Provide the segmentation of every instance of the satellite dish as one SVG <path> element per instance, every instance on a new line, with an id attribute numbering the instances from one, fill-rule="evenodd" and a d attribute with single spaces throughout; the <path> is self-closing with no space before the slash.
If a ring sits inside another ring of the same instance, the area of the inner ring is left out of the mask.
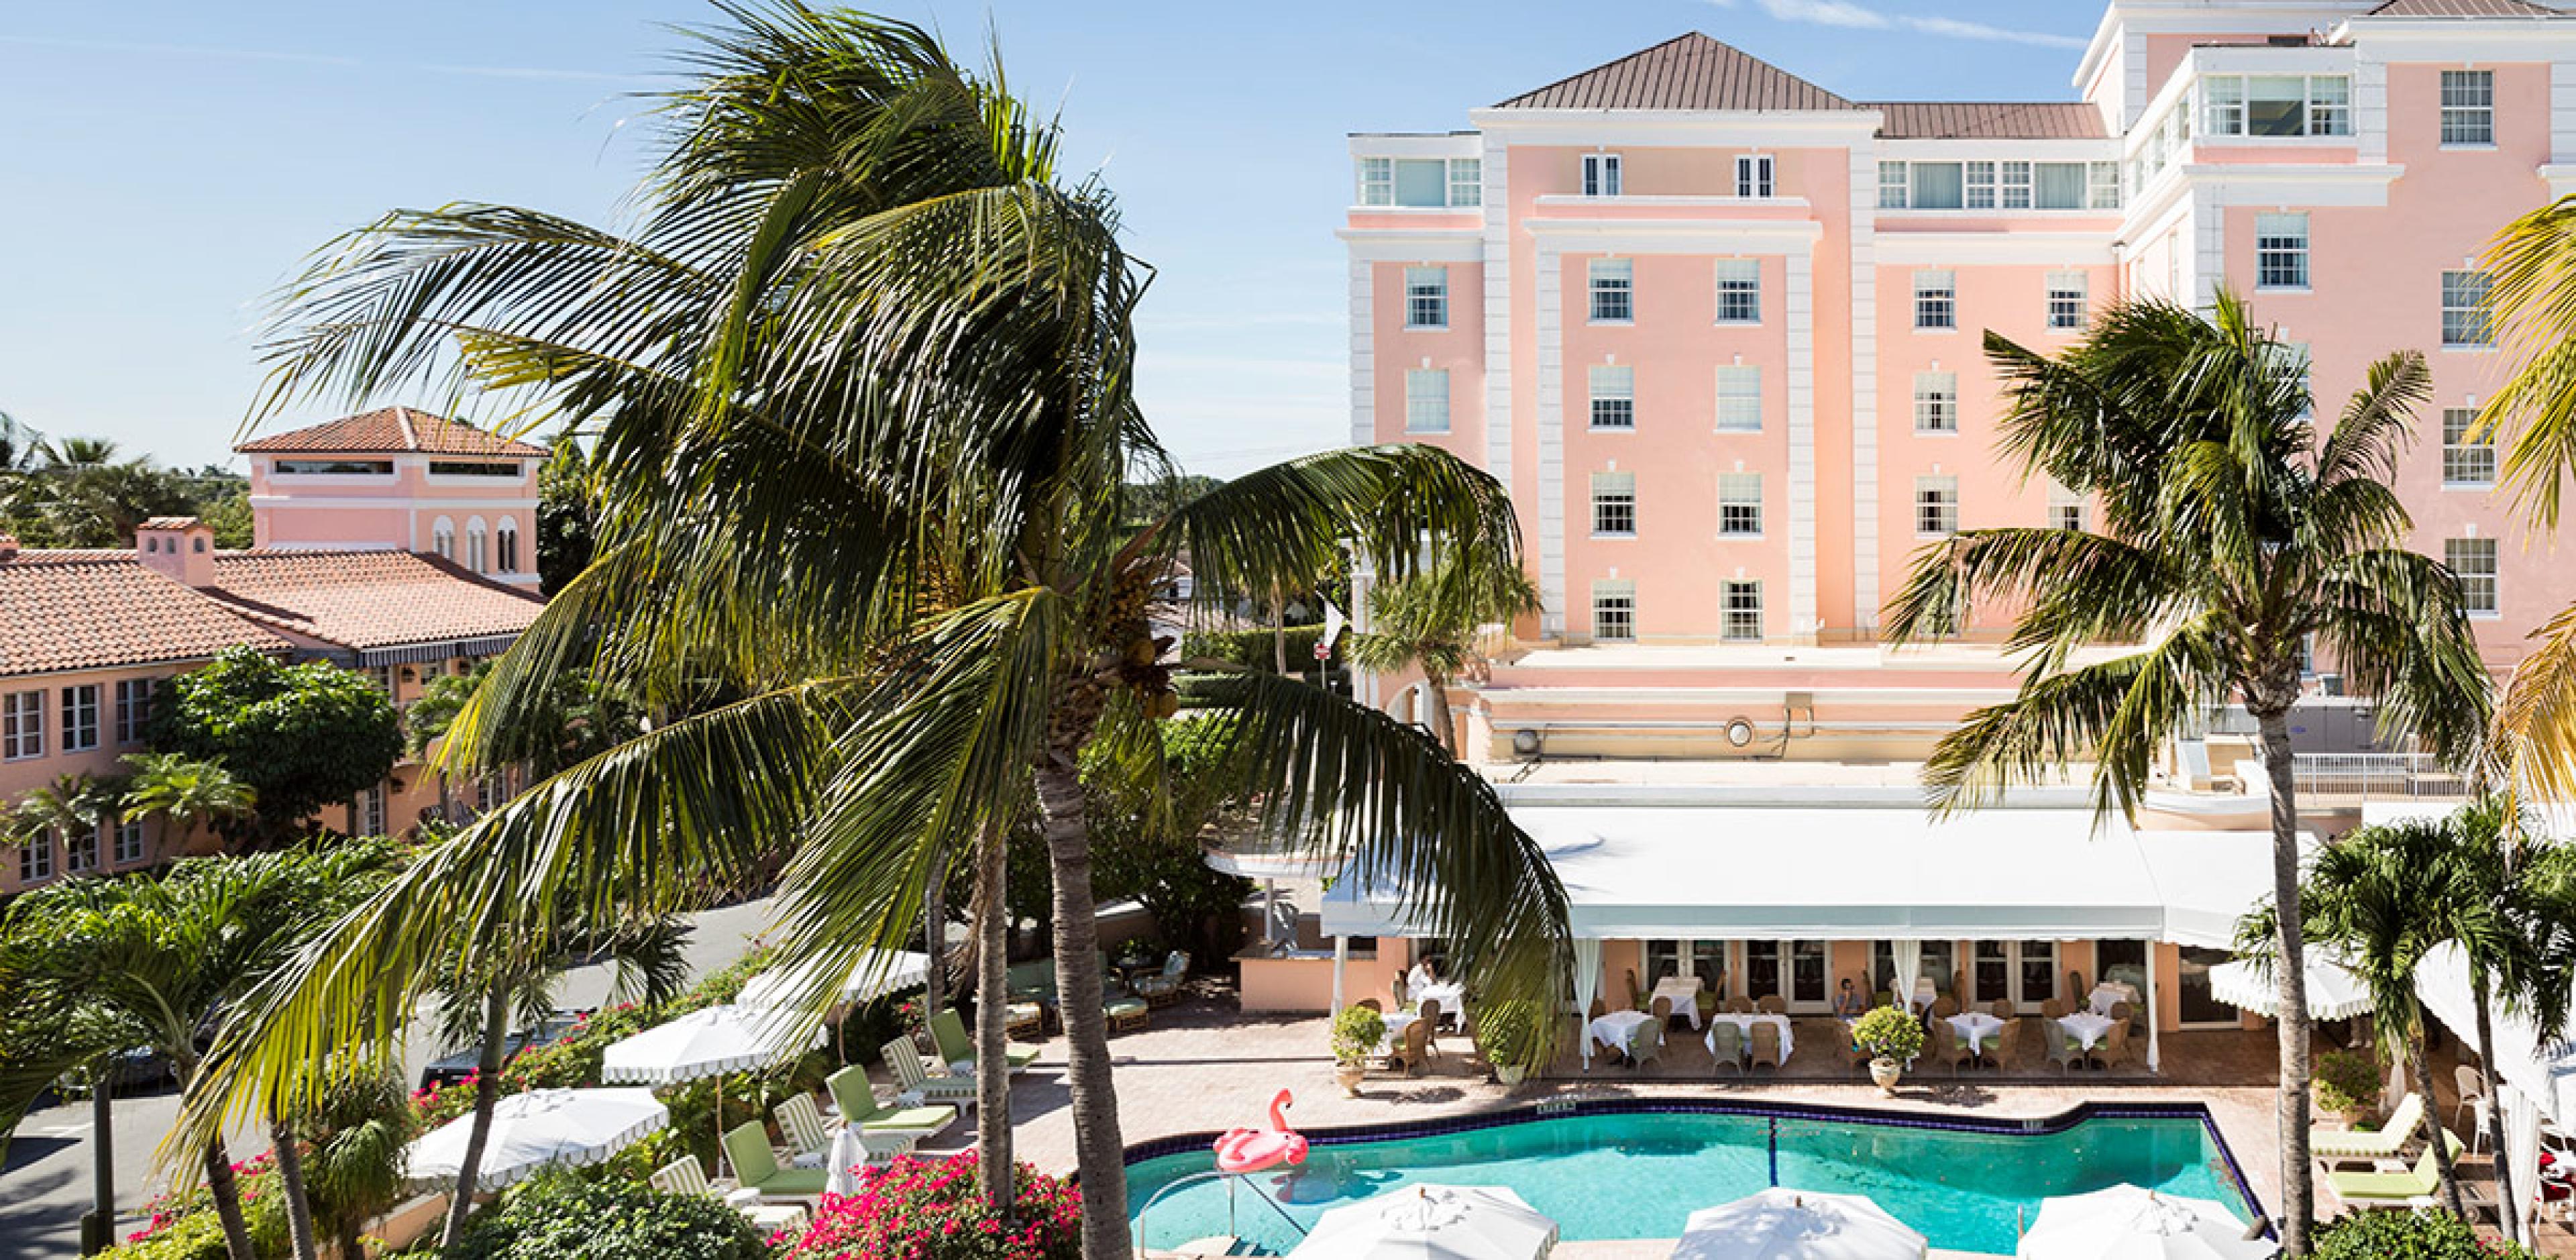
<path id="1" fill-rule="evenodd" d="M 1729 719 L 1724 729 L 1725 738 L 1730 746 L 1738 749 L 1746 747 L 1751 743 L 1755 735 L 1755 729 L 1752 723 L 1746 718 L 1740 716 Z"/>

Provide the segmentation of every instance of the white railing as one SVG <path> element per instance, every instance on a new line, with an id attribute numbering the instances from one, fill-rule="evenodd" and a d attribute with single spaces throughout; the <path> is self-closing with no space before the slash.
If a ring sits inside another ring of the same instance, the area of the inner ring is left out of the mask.
<path id="1" fill-rule="evenodd" d="M 2459 775 L 2442 767 L 2431 755 L 2415 753 L 2326 753 L 2293 755 L 2294 785 L 2302 800 L 2317 798 L 2352 800 L 2456 799 L 2468 795 L 2467 785 Z"/>

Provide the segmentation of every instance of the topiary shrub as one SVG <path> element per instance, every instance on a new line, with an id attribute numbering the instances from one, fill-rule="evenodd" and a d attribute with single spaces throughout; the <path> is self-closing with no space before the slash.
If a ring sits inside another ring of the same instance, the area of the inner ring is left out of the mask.
<path id="1" fill-rule="evenodd" d="M 769 1240 L 738 1211 L 710 1195 L 666 1195 L 638 1182 L 553 1174 L 508 1191 L 500 1205 L 477 1216 L 457 1245 L 440 1253 L 440 1260 L 770 1260 Z"/>
<path id="2" fill-rule="evenodd" d="M 1076 1187 L 1022 1164 L 1018 1167 L 1013 1211 L 1008 1225 L 988 1214 L 976 1189 L 976 1160 L 971 1152 L 934 1160 L 900 1156 L 886 1166 L 861 1170 L 859 1191 L 848 1198 L 826 1195 L 812 1225 L 779 1253 L 787 1260 L 1043 1260 L 1075 1260 L 1081 1254 L 1080 1197 Z"/>
<path id="3" fill-rule="evenodd" d="M 1854 1044 L 1871 1053 L 1874 1058 L 1903 1062 L 1919 1054 L 1925 1039 L 1924 1027 L 1909 1013 L 1897 1007 L 1879 1007 L 1865 1014 L 1855 1026 L 1852 1035 Z"/>
<path id="4" fill-rule="evenodd" d="M 2480 1237 L 2470 1225 L 2445 1211 L 2419 1213 L 2367 1212 L 2352 1214 L 2327 1223 L 2319 1230 L 2313 1255 L 2316 1260 L 2538 1260 L 2538 1254 L 2523 1247 Z"/>
<path id="5" fill-rule="evenodd" d="M 1362 1064 L 1386 1038 L 1387 1028 L 1383 1014 L 1367 1006 L 1354 1005 L 1346 1008 L 1334 1017 L 1331 1024 L 1331 1051 L 1337 1063 L 1345 1065 Z"/>

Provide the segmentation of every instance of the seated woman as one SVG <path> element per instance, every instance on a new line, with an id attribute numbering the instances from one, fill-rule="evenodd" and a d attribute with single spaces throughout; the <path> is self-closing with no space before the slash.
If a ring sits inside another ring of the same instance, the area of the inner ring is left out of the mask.
<path id="1" fill-rule="evenodd" d="M 1867 1013 L 1870 1005 L 1867 997 L 1858 990 L 1848 976 L 1841 980 L 1833 1007 L 1834 1014 L 1838 1019 L 1856 1020 Z"/>
<path id="2" fill-rule="evenodd" d="M 1408 996 L 1417 998 L 1424 988 L 1436 982 L 1436 977 L 1428 961 L 1424 960 L 1416 963 L 1407 974 L 1406 981 Z"/>

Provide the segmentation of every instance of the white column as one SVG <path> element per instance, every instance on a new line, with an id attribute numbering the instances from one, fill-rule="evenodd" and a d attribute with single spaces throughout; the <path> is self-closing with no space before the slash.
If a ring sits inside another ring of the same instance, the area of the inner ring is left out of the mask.
<path id="1" fill-rule="evenodd" d="M 2146 950 L 2146 973 L 2147 987 L 2145 997 L 2146 1012 L 2148 1017 L 2148 1049 L 2147 1062 L 2151 1073 L 2160 1073 L 2160 1044 L 2159 1031 L 2161 1022 L 2158 992 L 2160 941 L 2150 940 Z"/>
<path id="2" fill-rule="evenodd" d="M 1276 887 L 1274 878 L 1264 877 L 1263 884 L 1264 941 L 1276 952 L 1278 938 L 1276 914 Z"/>
<path id="3" fill-rule="evenodd" d="M 1789 520 L 1790 567 L 1789 582 L 1791 636 L 1800 643 L 1814 642 L 1819 626 L 1817 588 L 1814 330 L 1811 252 L 1790 252 L 1784 261 L 1787 279 L 1786 312 L 1788 352 Z"/>
<path id="4" fill-rule="evenodd" d="M 1336 935 L 1334 939 L 1334 955 L 1331 1004 L 1332 1013 L 1336 1015 L 1346 1007 L 1345 975 L 1349 951 L 1348 936 Z"/>
<path id="5" fill-rule="evenodd" d="M 1588 635 L 1588 593 L 1581 616 L 1575 615 L 1567 579 L 1563 391 L 1562 369 L 1563 261 L 1559 251 L 1542 241 L 1536 252 L 1535 297 L 1536 361 L 1536 484 L 1540 563 L 1538 581 L 1542 597 L 1542 635 L 1562 636 L 1579 624 Z"/>

